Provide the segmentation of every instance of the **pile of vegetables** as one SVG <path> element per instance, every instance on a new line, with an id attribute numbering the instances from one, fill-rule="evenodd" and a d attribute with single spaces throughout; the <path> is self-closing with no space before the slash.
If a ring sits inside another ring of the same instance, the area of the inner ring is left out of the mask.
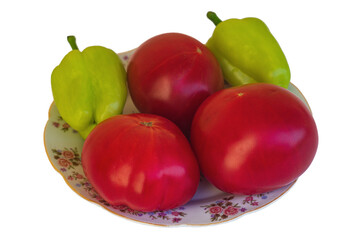
<path id="1" fill-rule="evenodd" d="M 314 158 L 318 144 L 317 128 L 311 113 L 304 103 L 287 89 L 290 82 L 290 71 L 284 53 L 264 22 L 256 18 L 232 19 L 221 21 L 212 11 L 206 15 L 216 26 L 211 38 L 204 44 L 190 36 L 178 33 L 164 33 L 147 40 L 136 49 L 126 70 L 114 50 L 99 46 L 91 46 L 80 52 L 73 36 L 67 37 L 72 49 L 54 70 L 51 77 L 52 90 L 55 103 L 62 118 L 85 139 L 81 158 L 84 172 L 95 189 L 110 205 L 125 205 L 135 210 L 144 211 L 168 210 L 189 202 L 197 190 L 201 174 L 218 189 L 233 194 L 257 194 L 277 189 L 294 181 L 307 170 Z M 122 114 L 128 93 L 140 113 Z"/>

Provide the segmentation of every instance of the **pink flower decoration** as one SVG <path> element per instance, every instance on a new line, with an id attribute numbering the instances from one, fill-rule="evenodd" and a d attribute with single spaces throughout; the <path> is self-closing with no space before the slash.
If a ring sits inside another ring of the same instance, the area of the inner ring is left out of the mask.
<path id="1" fill-rule="evenodd" d="M 69 167 L 71 164 L 72 163 L 67 160 L 62 158 L 61 158 L 57 160 L 59 161 L 58 162 L 60 166 L 65 167 Z"/>
<path id="2" fill-rule="evenodd" d="M 175 211 L 174 210 L 171 214 L 174 216 L 179 216 L 179 212 Z"/>
<path id="3" fill-rule="evenodd" d="M 75 155 L 74 154 L 72 151 L 66 151 L 66 150 L 62 152 L 62 154 L 66 159 L 70 159 L 74 158 Z"/>
<path id="4" fill-rule="evenodd" d="M 239 212 L 238 208 L 232 207 L 234 206 L 230 206 L 228 207 L 224 210 L 224 214 L 227 215 L 234 215 L 238 213 Z"/>
<path id="5" fill-rule="evenodd" d="M 181 218 L 173 218 L 172 221 L 173 223 L 177 223 L 181 221 Z"/>
<path id="6" fill-rule="evenodd" d="M 82 175 L 78 173 L 76 175 L 77 180 L 78 179 L 83 179 L 84 178 L 83 175 Z"/>
<path id="7" fill-rule="evenodd" d="M 214 206 L 209 209 L 210 213 L 214 214 L 218 214 L 222 212 L 223 211 L 222 207 L 218 206 Z"/>
<path id="8" fill-rule="evenodd" d="M 253 199 L 253 197 L 251 196 L 247 197 L 246 197 L 245 201 L 247 202 L 251 202 Z"/>

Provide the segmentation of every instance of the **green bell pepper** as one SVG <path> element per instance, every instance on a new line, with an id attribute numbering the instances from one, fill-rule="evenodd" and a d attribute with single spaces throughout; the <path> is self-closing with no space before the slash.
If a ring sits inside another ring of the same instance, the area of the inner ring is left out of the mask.
<path id="1" fill-rule="evenodd" d="M 227 82 L 234 86 L 258 82 L 272 83 L 283 87 L 287 89 L 290 81 L 290 71 L 289 66 L 284 54 L 276 40 L 267 27 L 264 22 L 257 18 L 229 19 L 225 21 L 221 21 L 214 12 L 208 12 L 207 16 L 216 26 L 212 36 L 208 41 L 206 45 L 216 57 L 223 71 L 224 77 Z"/>
<path id="2" fill-rule="evenodd" d="M 126 76 L 125 70 L 117 54 L 113 51 L 107 48 L 99 46 L 91 46 L 80 52 L 76 44 L 76 40 L 74 36 L 68 36 L 68 40 L 73 50 L 68 53 L 57 67 L 53 71 L 51 77 L 51 84 L 54 101 L 63 119 L 85 139 L 91 131 L 97 124 L 110 117 L 122 113 L 125 103 L 127 95 Z"/>

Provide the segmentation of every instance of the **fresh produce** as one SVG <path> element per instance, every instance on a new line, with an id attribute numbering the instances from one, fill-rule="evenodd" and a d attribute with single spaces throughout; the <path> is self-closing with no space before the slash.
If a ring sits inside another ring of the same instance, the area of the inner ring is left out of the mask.
<path id="1" fill-rule="evenodd" d="M 94 46 L 86 48 L 83 52 L 79 52 L 74 36 L 69 36 L 68 40 L 73 50 L 66 55 L 58 66 L 52 71 L 51 80 L 52 91 L 55 103 L 63 119 L 85 139 L 89 133 L 97 124 L 110 117 L 122 113 L 127 94 L 126 79 L 126 72 L 119 58 L 115 52 L 107 48 L 99 46 Z"/>
<path id="2" fill-rule="evenodd" d="M 67 37 L 72 49 L 52 72 L 51 83 L 55 103 L 63 119 L 85 139 L 81 156 L 82 167 L 90 184 L 106 202 L 114 206 L 126 206 L 130 209 L 145 212 L 168 210 L 179 207 L 191 200 L 198 188 L 201 173 L 218 189 L 233 194 L 257 194 L 271 191 L 290 184 L 304 173 L 313 161 L 318 145 L 317 127 L 310 111 L 302 101 L 287 89 L 290 81 L 290 70 L 284 53 L 264 22 L 256 18 L 232 19 L 222 21 L 212 12 L 208 12 L 208 17 L 216 26 L 212 36 L 205 45 L 190 36 L 178 33 L 165 33 L 149 39 L 139 46 L 131 57 L 126 72 L 117 54 L 110 49 L 98 46 L 89 47 L 80 53 L 73 36 Z M 127 96 L 128 88 L 135 107 L 142 113 L 122 114 Z M 224 89 L 224 80 L 234 87 Z"/>
<path id="3" fill-rule="evenodd" d="M 212 36 L 206 44 L 216 57 L 220 64 L 226 81 L 234 86 L 242 85 L 250 83 L 262 82 L 275 84 L 285 88 L 287 88 L 290 81 L 290 70 L 285 56 L 278 43 L 267 27 L 264 22 L 257 18 L 229 19 L 225 21 L 221 21 L 214 12 L 208 12 L 207 16 L 216 26 Z"/>
<path id="4" fill-rule="evenodd" d="M 171 209 L 184 204 L 190 200 L 195 193 L 199 182 L 199 171 L 198 164 L 190 145 L 186 138 L 175 124 L 161 116 L 139 113 L 137 114 L 120 115 L 109 118 L 97 125 L 89 135 L 85 141 L 82 152 L 82 163 L 85 174 L 97 192 L 109 203 L 113 205 L 126 205 L 135 210 L 142 211 L 150 211 Z"/>
<path id="5" fill-rule="evenodd" d="M 256 83 L 222 90 L 212 95 L 201 104 L 193 120 L 191 135 L 191 142 L 200 165 L 200 169 L 206 178 L 220 190 L 235 194 L 255 194 L 270 191 L 286 185 L 297 179 L 310 165 L 317 149 L 318 141 L 317 129 L 313 117 L 303 102 L 291 92 L 276 85 L 264 83 Z"/>
<path id="6" fill-rule="evenodd" d="M 153 37 L 142 44 L 135 52 L 130 60 L 127 73 L 129 90 L 134 103 L 140 112 L 159 115 L 167 118 L 178 125 L 185 135 L 189 136 L 191 123 L 193 117 L 199 105 L 209 96 L 213 93 L 223 88 L 224 83 L 220 67 L 216 59 L 210 51 L 202 43 L 191 37 L 180 33 L 167 33 Z"/>

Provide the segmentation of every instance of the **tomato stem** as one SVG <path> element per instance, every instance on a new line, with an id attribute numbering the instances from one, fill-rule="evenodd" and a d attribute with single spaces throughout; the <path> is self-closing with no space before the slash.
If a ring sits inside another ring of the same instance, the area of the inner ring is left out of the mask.
<path id="1" fill-rule="evenodd" d="M 152 127 L 152 122 L 140 122 L 140 124 L 141 124 L 148 127 Z"/>

